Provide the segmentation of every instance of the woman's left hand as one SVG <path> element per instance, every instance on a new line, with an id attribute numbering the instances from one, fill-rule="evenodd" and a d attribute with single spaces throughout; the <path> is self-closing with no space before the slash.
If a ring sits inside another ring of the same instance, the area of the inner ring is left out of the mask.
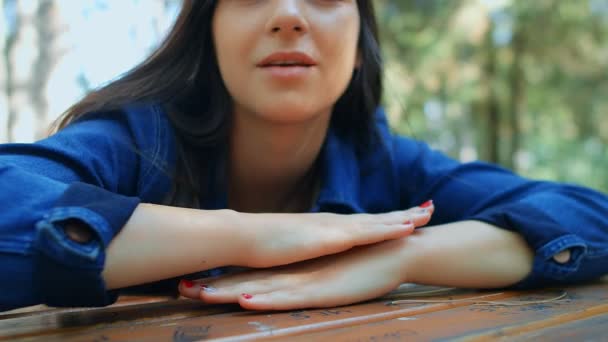
<path id="1" fill-rule="evenodd" d="M 243 308 L 258 310 L 287 310 L 305 308 L 333 307 L 371 299 L 389 292 L 404 282 L 407 277 L 407 268 L 408 260 L 404 260 L 404 249 L 408 238 L 404 238 L 366 246 L 358 247 L 342 253 L 284 266 L 260 270 L 247 271 L 242 273 L 193 281 L 182 281 L 179 288 L 182 295 L 189 298 L 199 298 L 208 303 L 239 303 Z"/>

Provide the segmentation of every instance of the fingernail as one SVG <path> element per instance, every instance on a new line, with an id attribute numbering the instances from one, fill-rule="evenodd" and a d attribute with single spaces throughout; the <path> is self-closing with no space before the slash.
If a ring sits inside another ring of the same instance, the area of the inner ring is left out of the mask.
<path id="1" fill-rule="evenodd" d="M 253 296 L 249 294 L 245 293 L 244 294 L 243 292 L 242 297 L 246 299 L 251 299 Z"/>
<path id="2" fill-rule="evenodd" d="M 181 281 L 182 285 L 187 288 L 192 288 L 194 286 L 194 282 L 190 280 L 184 279 L 182 280 Z"/>
<path id="3" fill-rule="evenodd" d="M 418 207 L 424 208 L 427 208 L 431 206 L 432 206 L 433 202 L 432 200 L 429 200 L 425 202 Z"/>
<path id="4" fill-rule="evenodd" d="M 421 208 L 414 211 L 418 214 L 423 215 L 425 215 L 427 214 L 431 211 L 427 208 Z"/>
<path id="5" fill-rule="evenodd" d="M 211 286 L 205 284 L 201 284 L 200 286 L 203 291 L 207 292 L 212 293 L 217 291 L 217 289 Z"/>
<path id="6" fill-rule="evenodd" d="M 413 225 L 413 222 L 410 220 L 408 220 L 404 222 L 404 225 Z"/>

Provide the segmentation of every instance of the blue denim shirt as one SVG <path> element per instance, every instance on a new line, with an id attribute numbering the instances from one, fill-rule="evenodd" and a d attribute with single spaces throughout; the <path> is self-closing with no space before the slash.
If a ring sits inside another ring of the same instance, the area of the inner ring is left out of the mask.
<path id="1" fill-rule="evenodd" d="M 50 137 L 33 144 L 0 144 L 0 268 L 0 310 L 42 303 L 54 306 L 97 306 L 110 304 L 116 299 L 117 291 L 107 291 L 101 276 L 107 246 L 119 232 L 139 203 L 161 203 L 171 188 L 171 172 L 176 160 L 175 136 L 163 107 L 156 105 L 131 105 L 120 111 L 91 114 Z M 513 287 L 523 288 L 572 283 L 594 279 L 608 272 L 608 197 L 598 192 L 578 186 L 525 179 L 497 166 L 479 162 L 462 164 L 430 148 L 422 142 L 391 134 L 383 112 L 378 110 L 376 124 L 382 140 L 363 155 L 355 153 L 353 145 L 337 136 L 331 127 L 321 152 L 321 189 L 312 210 L 341 213 L 384 212 L 412 207 L 432 198 L 437 208 L 430 225 L 466 220 L 480 220 L 521 234 L 536 253 L 532 273 Z M 85 244 L 73 242 L 65 234 L 61 225 L 70 220 L 78 220 L 88 225 L 99 237 Z M 226 207 L 226 193 L 220 189 L 204 202 L 207 209 Z M 551 258 L 567 248 L 573 253 L 570 260 L 562 265 Z"/>

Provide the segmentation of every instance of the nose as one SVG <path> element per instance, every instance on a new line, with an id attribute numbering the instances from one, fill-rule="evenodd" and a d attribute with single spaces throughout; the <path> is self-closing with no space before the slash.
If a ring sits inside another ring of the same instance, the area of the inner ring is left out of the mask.
<path id="1" fill-rule="evenodd" d="M 274 7 L 268 21 L 267 27 L 267 31 L 275 35 L 279 35 L 287 37 L 291 36 L 305 34 L 308 30 L 308 23 L 304 16 L 303 9 L 300 7 L 303 1 L 299 0 L 273 0 Z"/>

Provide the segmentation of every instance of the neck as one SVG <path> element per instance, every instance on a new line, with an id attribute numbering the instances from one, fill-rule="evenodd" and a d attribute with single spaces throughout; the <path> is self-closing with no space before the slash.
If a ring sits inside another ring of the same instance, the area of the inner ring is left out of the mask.
<path id="1" fill-rule="evenodd" d="M 311 172 L 324 140 L 329 124 L 329 115 L 318 115 L 306 122 L 288 123 L 270 122 L 255 115 L 242 115 L 237 109 L 233 117 L 230 141 L 229 184 L 229 206 L 237 211 L 252 212 L 298 211 L 305 210 L 313 196 L 313 187 Z"/>

